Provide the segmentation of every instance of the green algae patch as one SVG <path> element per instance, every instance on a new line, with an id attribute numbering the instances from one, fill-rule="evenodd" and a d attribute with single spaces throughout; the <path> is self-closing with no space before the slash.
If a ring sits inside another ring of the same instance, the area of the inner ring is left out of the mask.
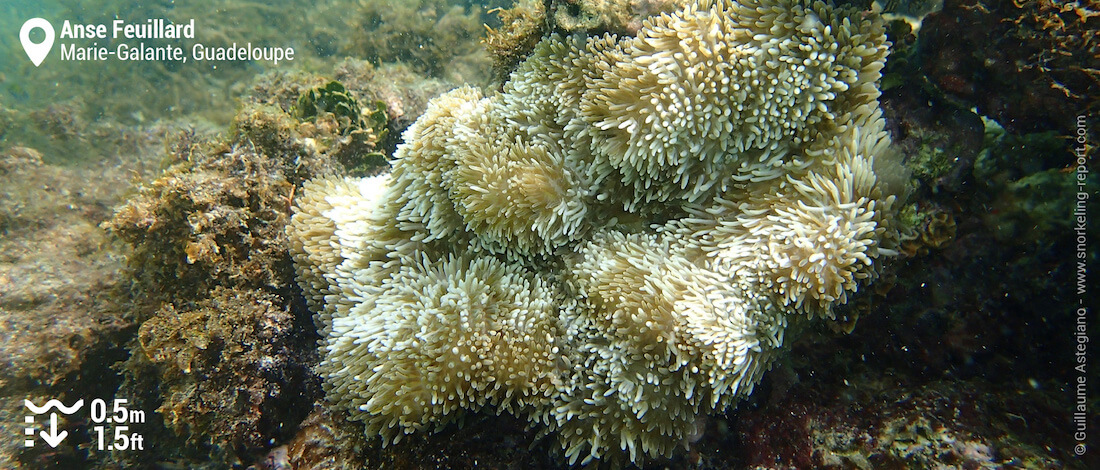
<path id="1" fill-rule="evenodd" d="M 320 114 L 331 113 L 340 124 L 340 133 L 345 135 L 355 129 L 360 129 L 364 127 L 364 120 L 360 114 L 361 108 L 355 99 L 351 96 L 339 81 L 331 81 L 324 85 L 311 89 L 300 95 L 296 106 L 292 111 L 293 115 L 302 121 L 314 121 Z"/>

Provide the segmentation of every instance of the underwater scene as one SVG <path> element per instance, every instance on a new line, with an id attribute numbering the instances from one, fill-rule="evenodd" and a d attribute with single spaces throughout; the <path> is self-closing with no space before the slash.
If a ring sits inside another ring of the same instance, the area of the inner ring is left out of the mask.
<path id="1" fill-rule="evenodd" d="M 1093 0 L 351 0 L 41 1 L 0 2 L 0 469 L 968 469 L 1100 469 L 1095 297 L 1100 195 L 1100 2 Z"/>

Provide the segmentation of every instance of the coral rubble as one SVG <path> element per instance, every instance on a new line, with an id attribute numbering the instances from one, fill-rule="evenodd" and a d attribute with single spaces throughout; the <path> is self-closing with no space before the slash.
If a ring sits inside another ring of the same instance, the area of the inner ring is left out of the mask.
<path id="1" fill-rule="evenodd" d="M 364 178 L 321 178 L 305 183 L 288 229 L 298 275 L 322 335 L 324 385 L 330 400 L 390 442 L 417 431 L 438 430 L 469 412 L 489 408 L 522 416 L 557 436 L 569 462 L 634 460 L 670 455 L 697 433 L 701 421 L 749 394 L 783 348 L 790 328 L 836 319 L 834 308 L 877 277 L 883 262 L 898 246 L 894 201 L 901 189 L 878 101 L 877 83 L 887 52 L 884 29 L 877 17 L 803 0 L 703 0 L 644 21 L 635 36 L 547 37 L 512 75 L 500 93 L 487 96 L 467 86 L 438 97 L 405 134 L 390 173 Z"/>

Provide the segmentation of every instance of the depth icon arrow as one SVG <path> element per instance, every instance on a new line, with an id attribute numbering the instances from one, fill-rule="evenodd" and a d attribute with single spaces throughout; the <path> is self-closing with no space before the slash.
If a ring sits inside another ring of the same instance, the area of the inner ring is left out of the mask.
<path id="1" fill-rule="evenodd" d="M 58 433 L 57 430 L 58 419 L 56 413 L 51 413 L 50 418 L 50 432 L 42 431 L 41 430 L 40 435 L 45 442 L 52 448 L 54 448 L 64 440 L 68 433 L 63 430 Z"/>

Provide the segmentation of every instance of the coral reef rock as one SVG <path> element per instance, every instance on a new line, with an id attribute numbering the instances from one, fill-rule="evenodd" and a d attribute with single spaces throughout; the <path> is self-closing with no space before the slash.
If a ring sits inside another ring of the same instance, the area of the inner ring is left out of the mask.
<path id="1" fill-rule="evenodd" d="M 133 323 L 133 305 L 120 297 L 126 286 L 122 279 L 126 249 L 96 227 L 110 214 L 109 207 L 123 198 L 127 180 L 140 169 L 139 159 L 129 155 L 116 161 L 58 164 L 59 158 L 25 146 L 0 149 L 0 432 L 7 436 L 24 436 L 26 409 L 24 399 L 40 405 L 53 398 L 69 404 L 84 396 L 105 396 L 118 384 L 111 376 L 111 365 L 125 356 L 124 346 Z M 69 439 L 54 447 L 43 445 L 27 447 L 22 438 L 0 440 L 0 468 L 78 468 L 86 450 L 79 448 L 80 438 Z M 81 424 L 75 419 L 61 419 L 57 429 L 76 435 Z"/>
<path id="2" fill-rule="evenodd" d="M 418 112 L 420 91 L 373 85 L 394 81 L 389 68 L 376 68 L 363 61 L 344 61 L 335 72 L 336 77 L 356 76 L 346 84 L 313 74 L 277 71 L 260 76 L 236 117 L 232 131 L 223 136 L 188 130 L 167 137 L 167 168 L 138 188 L 104 225 L 132 247 L 123 276 L 134 302 L 136 341 L 131 342 L 129 358 L 118 368 L 123 381 L 116 395 L 145 410 L 160 410 L 142 434 L 160 444 L 141 454 L 116 451 L 109 456 L 109 464 L 122 468 L 140 467 L 146 458 L 173 461 L 186 468 L 237 468 L 269 454 L 274 443 L 290 438 L 320 393 L 319 379 L 310 372 L 318 359 L 312 322 L 298 299 L 285 227 L 290 217 L 290 197 L 302 181 L 338 171 L 376 173 L 385 160 L 376 144 L 392 131 L 383 107 Z M 432 82 L 418 81 L 416 86 L 431 90 Z"/>
<path id="3" fill-rule="evenodd" d="M 406 131 L 389 173 L 363 178 L 319 178 L 303 185 L 288 229 L 299 279 L 323 338 L 321 371 L 329 401 L 365 423 L 367 432 L 395 442 L 408 433 L 437 430 L 479 409 L 513 413 L 556 435 L 569 461 L 636 462 L 670 455 L 697 435 L 700 424 L 750 392 L 788 341 L 787 329 L 835 320 L 834 308 L 877 277 L 883 260 L 897 254 L 896 197 L 906 177 L 894 161 L 878 102 L 877 82 L 887 54 L 884 28 L 877 16 L 803 0 L 701 0 L 675 12 L 652 17 L 631 37 L 548 36 L 515 71 L 501 92 L 489 96 L 465 86 L 434 99 L 423 116 Z"/>

